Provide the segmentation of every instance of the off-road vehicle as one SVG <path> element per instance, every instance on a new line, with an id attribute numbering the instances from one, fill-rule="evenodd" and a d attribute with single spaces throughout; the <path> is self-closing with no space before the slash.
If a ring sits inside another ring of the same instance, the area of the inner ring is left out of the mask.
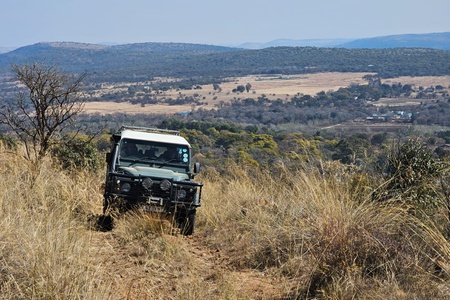
<path id="1" fill-rule="evenodd" d="M 154 213 L 159 213 L 170 217 L 180 229 L 182 234 L 191 235 L 194 229 L 196 210 L 201 204 L 201 198 L 202 184 L 193 181 L 194 177 L 199 171 L 200 163 L 192 163 L 191 145 L 176 131 L 153 128 L 148 128 L 129 126 L 125 126 L 112 136 L 113 144 L 111 151 L 106 155 L 107 169 L 103 209 L 104 216 L 110 216 L 114 213 L 122 213 L 129 210 L 136 209 Z"/>

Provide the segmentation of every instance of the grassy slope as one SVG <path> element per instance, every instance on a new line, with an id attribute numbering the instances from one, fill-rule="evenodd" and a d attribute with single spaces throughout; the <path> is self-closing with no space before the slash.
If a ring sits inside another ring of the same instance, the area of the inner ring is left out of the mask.
<path id="1" fill-rule="evenodd" d="M 4 299 L 273 299 L 313 296 L 329 299 L 368 298 L 373 299 L 447 299 L 450 283 L 446 262 L 450 262 L 450 246 L 437 229 L 427 226 L 410 216 L 401 208 L 382 206 L 367 201 L 373 184 L 367 176 L 344 168 L 339 165 L 305 166 L 293 174 L 281 167 L 269 172 L 250 173 L 232 164 L 227 167 L 228 175 L 220 176 L 213 168 L 206 168 L 200 178 L 205 185 L 203 204 L 198 213 L 197 231 L 192 238 L 185 238 L 173 231 L 169 222 L 147 215 L 130 215 L 118 220 L 113 232 L 99 232 L 88 229 L 89 217 L 101 212 L 101 192 L 102 174 L 64 173 L 46 161 L 39 169 L 37 178 L 33 167 L 18 154 L 0 149 L 0 221 L 0 292 Z M 442 268 L 436 269 L 437 259 Z"/>

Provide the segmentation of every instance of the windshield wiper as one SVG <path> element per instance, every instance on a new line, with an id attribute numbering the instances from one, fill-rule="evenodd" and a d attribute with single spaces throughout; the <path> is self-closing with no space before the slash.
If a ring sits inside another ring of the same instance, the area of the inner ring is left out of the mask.
<path id="1" fill-rule="evenodd" d="M 167 160 L 163 162 L 160 163 L 162 164 L 158 167 L 161 168 L 169 164 L 171 165 L 175 165 L 178 166 L 183 165 L 184 167 L 184 163 L 178 159 L 169 159 L 171 160 Z"/>

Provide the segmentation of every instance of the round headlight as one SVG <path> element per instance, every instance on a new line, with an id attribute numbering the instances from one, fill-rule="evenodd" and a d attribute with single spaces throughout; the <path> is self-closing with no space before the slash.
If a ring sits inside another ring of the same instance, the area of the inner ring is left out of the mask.
<path id="1" fill-rule="evenodd" d="M 142 185 L 146 190 L 150 190 L 153 184 L 153 183 L 152 179 L 148 178 L 146 178 L 142 181 Z"/>
<path id="2" fill-rule="evenodd" d="M 121 187 L 121 191 L 126 193 L 130 191 L 131 189 L 131 185 L 128 183 L 124 183 Z"/>
<path id="3" fill-rule="evenodd" d="M 182 189 L 178 191 L 178 199 L 182 199 L 186 197 L 187 194 L 185 190 Z"/>
<path id="4" fill-rule="evenodd" d="M 160 184 L 160 188 L 164 191 L 166 191 L 170 189 L 171 185 L 170 181 L 169 181 L 166 179 L 164 179 Z"/>

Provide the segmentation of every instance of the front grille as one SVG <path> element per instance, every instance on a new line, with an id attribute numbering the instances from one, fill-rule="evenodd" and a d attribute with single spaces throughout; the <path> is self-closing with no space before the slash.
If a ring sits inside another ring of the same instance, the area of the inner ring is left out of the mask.
<path id="1" fill-rule="evenodd" d="M 165 202 L 170 201 L 171 205 L 178 204 L 189 204 L 195 202 L 196 194 L 201 192 L 201 184 L 186 182 L 175 182 L 170 179 L 149 177 L 152 181 L 152 186 L 147 190 L 141 183 L 148 177 L 136 177 L 120 174 L 120 176 L 114 173 L 113 181 L 115 183 L 115 194 L 126 199 L 131 202 L 147 202 L 151 198 L 160 199 Z M 160 185 L 163 180 L 168 180 L 171 184 L 168 190 L 161 189 Z M 131 188 L 128 192 L 121 191 L 120 188 L 125 183 L 130 184 Z M 178 199 L 178 191 L 182 189 L 186 190 L 186 196 L 182 199 Z"/>
<path id="2" fill-rule="evenodd" d="M 154 182 L 150 190 L 148 190 L 141 186 L 140 187 L 142 194 L 146 196 L 151 196 L 165 198 L 170 197 L 171 192 L 172 188 L 171 188 L 167 191 L 163 191 L 160 187 L 160 181 L 154 181 Z"/>

